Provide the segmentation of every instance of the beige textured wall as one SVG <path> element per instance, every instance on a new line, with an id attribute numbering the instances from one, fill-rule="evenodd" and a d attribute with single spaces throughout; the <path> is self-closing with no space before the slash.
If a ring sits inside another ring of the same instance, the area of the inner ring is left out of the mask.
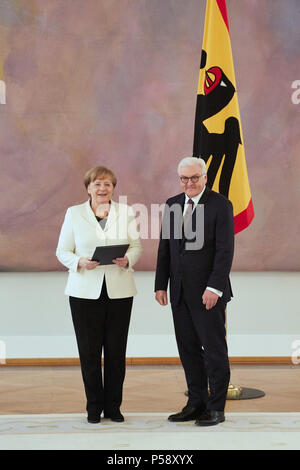
<path id="1" fill-rule="evenodd" d="M 54 256 L 60 228 L 66 208 L 87 199 L 81 178 L 87 169 L 97 164 L 107 165 L 115 171 L 119 179 L 116 195 L 127 195 L 129 204 L 142 203 L 149 207 L 180 191 L 176 174 L 177 161 L 192 152 L 194 116 L 205 7 L 205 0 L 2 0 L 0 4 L 0 60 L 6 85 L 6 105 L 0 105 L 0 154 L 1 162 L 0 185 L 0 269 L 6 271 L 42 271 L 63 269 Z M 291 103 L 292 82 L 300 78 L 300 5 L 298 0 L 227 0 L 228 10 L 248 170 L 256 217 L 251 226 L 236 237 L 235 270 L 300 270 L 299 234 L 300 228 L 299 193 L 300 160 L 299 105 Z M 157 240 L 143 240 L 144 254 L 136 268 L 151 271 L 155 266 Z"/>

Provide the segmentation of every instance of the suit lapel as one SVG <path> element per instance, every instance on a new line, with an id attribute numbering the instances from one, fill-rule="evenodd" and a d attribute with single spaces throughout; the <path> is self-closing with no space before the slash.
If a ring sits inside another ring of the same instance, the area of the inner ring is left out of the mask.
<path id="1" fill-rule="evenodd" d="M 88 200 L 85 204 L 85 217 L 93 226 L 98 227 L 99 225 L 99 224 L 92 209 L 90 205 L 90 200 Z"/>
<path id="2" fill-rule="evenodd" d="M 97 220 L 95 215 L 90 205 L 90 201 L 88 200 L 85 204 L 85 218 L 94 226 L 99 230 L 106 232 L 116 221 L 118 217 L 119 213 L 118 208 L 118 204 L 113 201 L 111 201 L 111 205 L 109 213 L 105 227 L 103 229 Z"/>
<path id="3" fill-rule="evenodd" d="M 109 213 L 106 224 L 104 230 L 105 233 L 112 225 L 116 223 L 117 220 L 119 215 L 118 204 L 113 201 L 111 201 L 111 205 Z"/>
<path id="4" fill-rule="evenodd" d="M 204 191 L 200 199 L 199 200 L 197 205 L 198 207 L 205 204 L 207 202 L 211 189 L 206 186 Z M 196 227 L 196 221 L 197 207 L 195 207 L 194 211 L 193 211 L 191 223 L 194 231 Z M 183 236 L 181 242 L 181 247 L 184 246 L 186 240 L 183 233 Z"/>
<path id="5" fill-rule="evenodd" d="M 208 186 L 206 186 L 204 191 L 198 203 L 199 204 L 205 204 L 207 201 L 210 194 L 211 190 Z"/>
<path id="6" fill-rule="evenodd" d="M 177 217 L 175 216 L 174 220 L 175 224 L 177 224 L 175 228 L 174 226 L 174 233 L 177 234 L 181 234 L 181 238 L 175 238 L 175 241 L 177 244 L 179 250 L 183 241 L 182 234 L 183 232 L 182 227 L 183 219 L 183 215 L 185 200 L 185 193 L 181 193 L 178 198 L 178 202 L 181 207 L 181 217 Z"/>
<path id="7" fill-rule="evenodd" d="M 207 202 L 211 189 L 206 186 L 204 191 L 201 197 L 198 202 L 197 206 L 199 206 L 203 205 Z M 197 210 L 196 206 L 194 212 L 193 210 L 192 219 L 192 226 L 195 227 L 196 217 L 196 208 Z"/>

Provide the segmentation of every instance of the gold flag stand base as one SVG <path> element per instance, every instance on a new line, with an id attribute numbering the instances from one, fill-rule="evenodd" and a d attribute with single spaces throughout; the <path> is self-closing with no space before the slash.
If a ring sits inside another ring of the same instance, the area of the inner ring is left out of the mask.
<path id="1" fill-rule="evenodd" d="M 241 397 L 242 393 L 242 387 L 238 387 L 234 385 L 230 384 L 229 385 L 227 393 L 227 399 L 229 400 L 238 399 Z"/>
<path id="2" fill-rule="evenodd" d="M 266 395 L 265 394 L 262 390 L 261 390 L 244 387 L 238 387 L 234 385 L 230 384 L 228 388 L 227 395 L 227 400 L 238 400 L 251 399 L 260 398 Z"/>
<path id="3" fill-rule="evenodd" d="M 251 399 L 260 398 L 266 395 L 265 394 L 262 390 L 261 390 L 244 387 L 238 387 L 234 385 L 230 384 L 229 384 L 227 392 L 226 400 L 240 400 Z M 227 308 L 226 306 L 225 313 L 225 323 L 226 333 L 227 331 Z M 184 391 L 185 396 L 188 396 L 188 391 Z M 208 388 L 208 392 L 209 394 L 209 390 Z"/>
<path id="4" fill-rule="evenodd" d="M 262 390 L 244 387 L 238 387 L 234 385 L 230 384 L 228 388 L 227 395 L 227 400 L 240 400 L 251 399 L 260 398 L 266 395 L 265 394 Z M 185 395 L 188 396 L 188 391 L 185 391 Z"/>

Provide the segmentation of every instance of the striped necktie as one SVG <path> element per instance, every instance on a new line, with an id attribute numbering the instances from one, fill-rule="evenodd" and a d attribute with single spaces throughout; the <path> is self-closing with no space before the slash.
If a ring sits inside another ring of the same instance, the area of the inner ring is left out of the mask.
<path id="1" fill-rule="evenodd" d="M 183 219 L 183 226 L 185 227 L 189 220 L 192 214 L 194 205 L 194 201 L 191 199 L 190 198 L 187 202 L 188 205 L 187 206 Z"/>

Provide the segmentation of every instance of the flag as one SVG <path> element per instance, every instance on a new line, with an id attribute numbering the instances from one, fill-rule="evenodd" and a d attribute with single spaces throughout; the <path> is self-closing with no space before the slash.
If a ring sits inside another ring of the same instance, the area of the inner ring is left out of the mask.
<path id="1" fill-rule="evenodd" d="M 193 156 L 203 158 L 207 165 L 208 186 L 227 197 L 233 204 L 235 227 L 235 233 L 242 231 L 250 224 L 254 217 L 254 213 L 248 177 L 237 94 L 226 5 L 226 0 L 207 0 L 204 34 L 198 86 L 194 135 Z"/>

